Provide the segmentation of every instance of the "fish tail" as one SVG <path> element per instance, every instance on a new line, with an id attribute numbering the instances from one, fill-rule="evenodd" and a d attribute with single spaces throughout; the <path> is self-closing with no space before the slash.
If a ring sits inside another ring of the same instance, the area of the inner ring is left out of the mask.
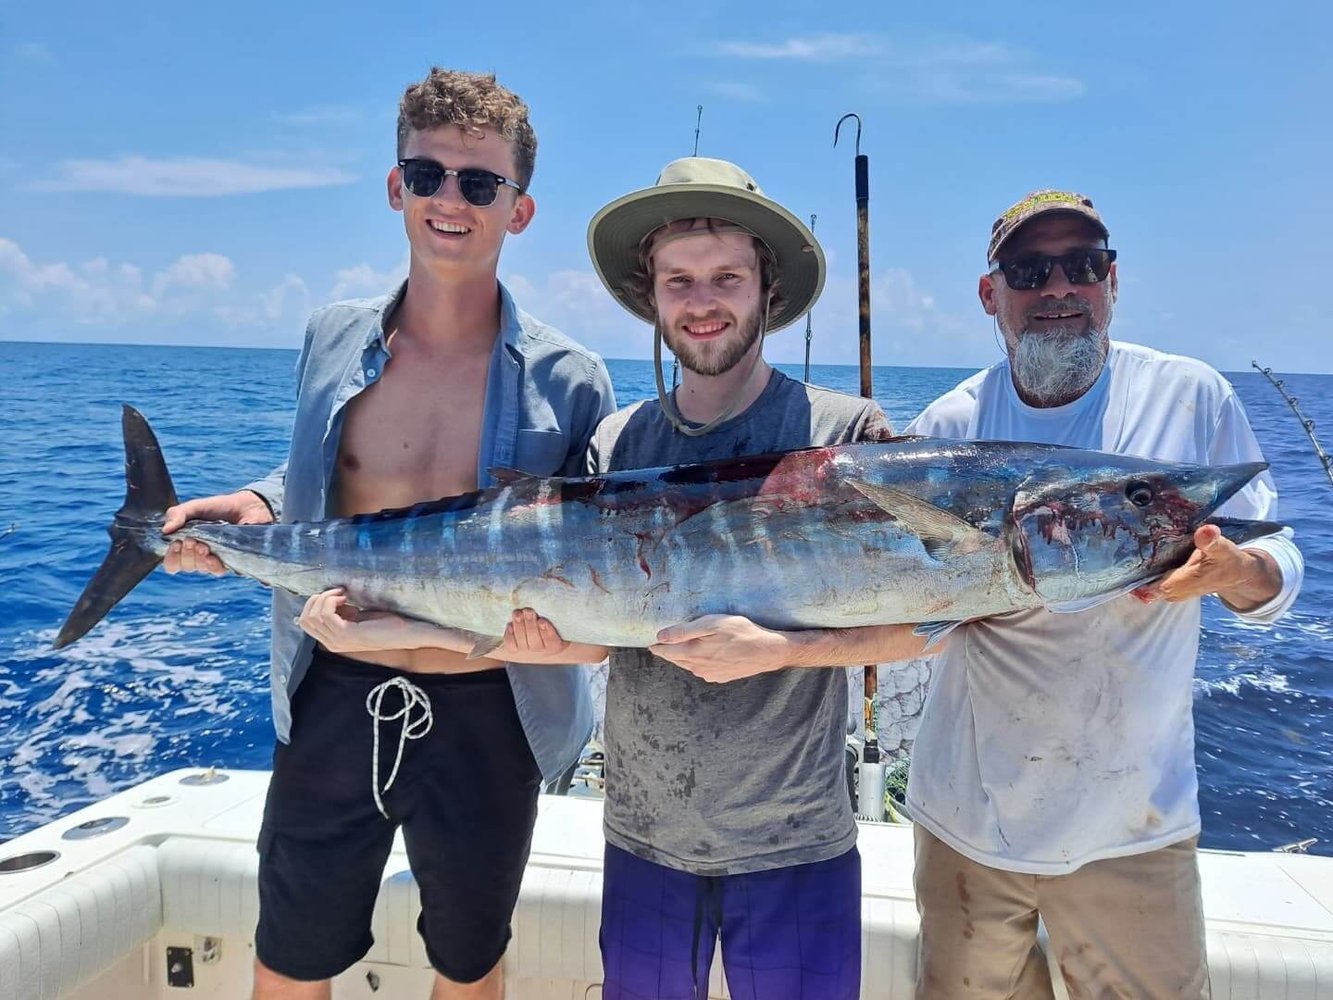
<path id="1" fill-rule="evenodd" d="M 83 591 L 56 638 L 54 648 L 63 648 L 83 636 L 162 561 L 163 556 L 149 549 L 144 542 L 146 532 L 161 526 L 167 509 L 177 503 L 176 493 L 158 442 L 146 419 L 134 408 L 124 404 L 122 415 L 125 455 L 126 496 L 109 529 L 111 546 L 101 565 Z"/>

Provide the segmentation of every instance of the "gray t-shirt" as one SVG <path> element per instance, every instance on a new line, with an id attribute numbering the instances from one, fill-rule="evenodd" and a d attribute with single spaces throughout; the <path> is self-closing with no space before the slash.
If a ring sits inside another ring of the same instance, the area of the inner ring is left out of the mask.
<path id="1" fill-rule="evenodd" d="M 700 875 L 736 874 L 827 860 L 851 849 L 857 834 L 843 774 L 848 692 L 843 668 L 790 668 L 724 684 L 710 684 L 643 649 L 615 649 L 610 652 L 605 717 L 606 782 L 605 833 L 610 844 L 656 863 Z M 606 417 L 597 428 L 588 452 L 591 472 L 671 465 L 867 440 L 892 433 L 887 420 L 874 402 L 803 384 L 775 371 L 757 402 L 699 439 L 682 435 L 669 424 L 656 401 L 643 402 Z"/>

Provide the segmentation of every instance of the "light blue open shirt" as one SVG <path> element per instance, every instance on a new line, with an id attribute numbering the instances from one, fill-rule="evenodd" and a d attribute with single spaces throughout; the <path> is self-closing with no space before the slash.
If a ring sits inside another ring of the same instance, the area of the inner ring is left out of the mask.
<path id="1" fill-rule="evenodd" d="M 518 309 L 502 284 L 500 328 L 490 363 L 478 457 L 478 483 L 492 486 L 491 469 L 515 469 L 537 475 L 583 475 L 585 449 L 599 420 L 616 409 L 610 378 L 601 358 Z M 347 403 L 379 379 L 391 358 L 383 323 L 406 290 L 406 282 L 393 295 L 335 303 L 318 309 L 311 317 L 297 367 L 298 398 L 288 460 L 263 479 L 246 486 L 261 496 L 282 523 L 325 519 Z M 545 781 L 553 780 L 573 763 L 591 733 L 593 714 L 584 666 L 526 666 L 510 664 L 506 667 L 522 726 Z M 271 666 L 273 719 L 279 740 L 290 742 L 292 695 L 306 673 L 315 643 L 293 622 L 302 610 L 304 598 L 274 589 Z"/>

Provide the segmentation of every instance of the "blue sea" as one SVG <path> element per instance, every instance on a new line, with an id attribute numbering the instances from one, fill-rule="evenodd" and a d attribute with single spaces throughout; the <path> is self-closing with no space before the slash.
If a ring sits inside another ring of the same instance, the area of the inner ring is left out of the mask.
<path id="1" fill-rule="evenodd" d="M 130 401 L 148 416 L 160 439 L 181 498 L 229 491 L 274 467 L 283 457 L 291 417 L 294 351 L 36 344 L 0 342 L 5 391 L 0 412 L 0 784 L 0 839 L 9 838 L 150 776 L 184 766 L 268 768 L 273 744 L 267 683 L 267 591 L 243 579 L 172 579 L 155 572 L 89 636 L 59 654 L 51 650 L 52 637 L 106 551 L 105 527 L 124 496 L 119 404 Z M 1333 531 L 1328 518 L 1333 489 L 1294 414 L 1261 375 L 1247 371 L 1232 376 L 1279 485 L 1282 519 L 1294 527 L 1308 563 L 1305 588 L 1293 612 L 1271 629 L 1247 626 L 1208 600 L 1194 693 L 1204 846 L 1262 851 L 1308 837 L 1320 838 L 1314 852 L 1333 855 Z M 880 368 L 875 371 L 876 396 L 898 427 L 970 372 L 927 368 Z M 1291 375 L 1285 382 L 1333 446 L 1333 376 Z M 609 365 L 621 404 L 653 395 L 651 363 L 613 360 Z M 858 371 L 850 366 L 814 366 L 812 382 L 857 393 Z"/>

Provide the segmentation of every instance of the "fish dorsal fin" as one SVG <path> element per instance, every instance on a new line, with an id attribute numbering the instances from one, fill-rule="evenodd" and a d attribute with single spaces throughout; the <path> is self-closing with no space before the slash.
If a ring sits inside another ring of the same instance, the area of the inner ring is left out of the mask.
<path id="1" fill-rule="evenodd" d="M 535 477 L 519 470 L 507 467 L 492 466 L 487 468 L 487 472 L 500 486 L 512 486 L 521 482 Z"/>
<path id="2" fill-rule="evenodd" d="M 958 517 L 910 494 L 893 488 L 851 478 L 849 484 L 919 538 L 932 558 L 940 559 L 949 549 L 966 553 L 977 551 L 991 541 L 990 536 Z"/>

